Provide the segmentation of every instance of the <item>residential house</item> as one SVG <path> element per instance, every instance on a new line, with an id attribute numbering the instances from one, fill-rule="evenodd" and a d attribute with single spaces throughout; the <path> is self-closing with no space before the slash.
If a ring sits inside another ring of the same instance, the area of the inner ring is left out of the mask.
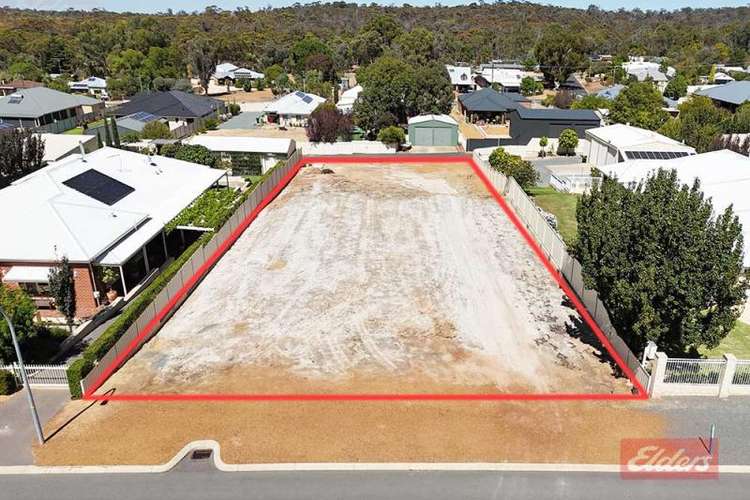
<path id="1" fill-rule="evenodd" d="M 106 99 L 110 98 L 107 92 L 107 83 L 105 79 L 93 76 L 77 82 L 69 82 L 68 84 L 71 91 L 74 92 L 87 93 L 99 98 Z"/>
<path id="2" fill-rule="evenodd" d="M 750 79 L 743 81 L 735 81 L 721 85 L 717 85 L 706 89 L 696 91 L 695 94 L 709 97 L 714 103 L 731 111 L 735 111 L 740 106 L 744 103 L 750 101 Z"/>
<path id="3" fill-rule="evenodd" d="M 675 171 L 681 183 L 691 186 L 697 178 L 700 182 L 700 187 L 706 198 L 711 198 L 715 214 L 719 214 L 731 205 L 742 226 L 744 241 L 750 241 L 750 199 L 747 195 L 750 191 L 750 158 L 728 150 L 720 150 L 705 153 L 685 156 L 673 159 L 650 160 L 638 159 L 609 165 L 602 170 L 605 174 L 616 178 L 621 183 L 627 186 L 643 181 L 660 169 L 669 169 Z M 750 253 L 746 250 L 744 256 L 744 267 L 750 267 Z"/>
<path id="4" fill-rule="evenodd" d="M 670 78 L 674 77 L 676 73 L 675 67 L 667 67 L 665 73 L 661 69 L 661 64 L 657 62 L 652 62 L 646 61 L 642 58 L 631 58 L 631 61 L 622 64 L 622 66 L 626 73 L 634 77 L 639 81 L 644 81 L 648 79 L 652 80 L 663 93 Z"/>
<path id="5" fill-rule="evenodd" d="M 156 121 L 160 121 L 167 124 L 173 133 L 185 129 L 184 122 L 179 121 L 169 121 L 165 118 L 161 118 L 146 112 L 140 112 L 115 119 L 118 133 L 121 140 L 128 136 L 140 135 L 147 124 Z M 91 136 L 99 135 L 104 140 L 106 136 L 105 127 L 104 123 L 100 123 L 93 126 L 89 126 L 83 133 Z M 111 122 L 108 126 L 111 126 Z"/>
<path id="6" fill-rule="evenodd" d="M 507 92 L 499 92 L 490 87 L 488 87 L 466 94 L 460 95 L 458 101 L 460 110 L 468 122 L 475 123 L 505 123 L 510 112 L 529 102 L 522 94 Z"/>
<path id="7" fill-rule="evenodd" d="M 616 84 L 611 86 L 603 88 L 594 94 L 598 97 L 602 97 L 609 100 L 614 100 L 625 87 L 625 85 L 621 84 Z"/>
<path id="8" fill-rule="evenodd" d="M 485 67 L 480 73 L 484 81 L 485 81 L 491 86 L 497 85 L 502 90 L 506 92 L 520 92 L 521 82 L 524 76 L 524 71 L 520 68 L 501 68 L 492 66 L 490 67 Z"/>
<path id="9" fill-rule="evenodd" d="M 454 90 L 459 93 L 466 93 L 475 90 L 477 86 L 473 77 L 471 67 L 467 66 L 461 66 L 445 65 Z"/>
<path id="10" fill-rule="evenodd" d="M 735 81 L 733 77 L 726 73 L 722 72 L 717 72 L 714 74 L 713 83 L 719 85 L 720 85 Z"/>
<path id="11" fill-rule="evenodd" d="M 273 102 L 267 105 L 263 112 L 262 116 L 265 121 L 269 123 L 276 123 L 282 126 L 306 126 L 307 120 L 312 112 L 321 104 L 327 100 L 325 98 L 312 94 L 300 91 L 296 91 L 285 95 Z"/>
<path id="12" fill-rule="evenodd" d="M 84 155 L 74 155 L 49 165 L 13 183 L 0 191 L 0 213 L 19 215 L 0 218 L 0 226 L 5 237 L 0 239 L 0 281 L 11 286 L 18 286 L 30 293 L 44 316 L 58 316 L 51 305 L 48 278 L 50 269 L 65 255 L 72 264 L 75 283 L 77 318 L 92 317 L 103 303 L 107 290 L 100 279 L 102 268 L 113 268 L 120 277 L 113 287 L 121 294 L 133 294 L 144 281 L 184 248 L 185 240 L 194 241 L 199 233 L 180 229 L 165 235 L 164 226 L 204 192 L 226 175 L 224 171 L 165 157 L 151 157 L 123 150 L 106 147 Z"/>
<path id="13" fill-rule="evenodd" d="M 296 142 L 292 139 L 237 136 L 219 136 L 197 135 L 186 139 L 183 143 L 193 145 L 200 145 L 215 153 L 231 163 L 233 175 L 261 175 L 268 171 L 280 161 L 285 161 L 296 151 Z"/>
<path id="14" fill-rule="evenodd" d="M 528 144 L 532 139 L 541 137 L 558 138 L 561 132 L 566 129 L 573 129 L 580 138 L 584 137 L 586 130 L 600 126 L 602 121 L 600 116 L 597 112 L 590 110 L 559 109 L 553 108 L 531 109 L 520 106 L 510 113 L 510 128 L 511 144 Z"/>
<path id="15" fill-rule="evenodd" d="M 225 84 L 228 80 L 233 83 L 242 80 L 256 80 L 264 78 L 264 74 L 245 68 L 239 67 L 231 63 L 222 63 L 217 65 L 213 77 L 220 85 Z"/>
<path id="16" fill-rule="evenodd" d="M 223 101 L 209 97 L 172 90 L 138 94 L 129 101 L 114 110 L 114 115 L 119 118 L 142 113 L 164 119 L 169 123 L 175 137 L 183 137 L 192 133 L 204 126 L 205 121 L 209 119 L 217 119 L 226 113 L 226 105 Z"/>
<path id="17" fill-rule="evenodd" d="M 589 129 L 585 131 L 585 136 L 589 141 L 588 163 L 601 169 L 605 166 L 631 160 L 661 160 L 678 158 L 695 154 L 695 149 L 680 142 L 653 131 L 624 124 L 615 124 L 606 126 Z"/>
<path id="18" fill-rule="evenodd" d="M 4 81 L 0 82 L 0 96 L 6 96 L 16 92 L 16 91 L 31 88 L 40 87 L 45 86 L 40 82 L 29 80 L 20 80 L 16 79 L 18 80 Z"/>
<path id="19" fill-rule="evenodd" d="M 346 114 L 351 113 L 353 110 L 354 104 L 358 98 L 363 89 L 361 85 L 357 85 L 344 91 L 341 95 L 338 102 L 336 103 L 336 107 L 342 112 Z"/>
<path id="20" fill-rule="evenodd" d="M 18 128 L 30 128 L 40 132 L 61 133 L 74 128 L 84 122 L 96 119 L 101 116 L 104 110 L 104 103 L 91 97 L 70 94 L 43 87 L 35 87 L 20 90 L 10 95 L 0 98 L 0 122 L 10 124 Z"/>

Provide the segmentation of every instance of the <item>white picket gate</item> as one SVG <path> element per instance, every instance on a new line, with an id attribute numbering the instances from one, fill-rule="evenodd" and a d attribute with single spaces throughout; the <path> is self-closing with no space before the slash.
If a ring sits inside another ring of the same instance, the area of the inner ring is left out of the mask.
<path id="1" fill-rule="evenodd" d="M 25 368 L 30 385 L 35 386 L 68 386 L 67 371 L 68 365 L 46 365 L 26 364 Z M 0 370 L 8 371 L 12 373 L 20 385 L 22 381 L 21 373 L 19 365 L 15 363 L 11 365 L 0 365 Z"/>

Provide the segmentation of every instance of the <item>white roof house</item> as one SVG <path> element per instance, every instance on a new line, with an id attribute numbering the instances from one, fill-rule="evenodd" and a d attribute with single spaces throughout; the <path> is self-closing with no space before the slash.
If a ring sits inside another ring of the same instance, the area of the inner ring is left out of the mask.
<path id="1" fill-rule="evenodd" d="M 590 141 L 589 147 L 588 162 L 597 167 L 634 159 L 655 160 L 676 158 L 695 154 L 695 149 L 671 138 L 652 131 L 624 124 L 616 124 L 589 129 L 585 131 L 586 138 Z"/>
<path id="2" fill-rule="evenodd" d="M 460 66 L 446 65 L 446 68 L 453 86 L 475 86 L 474 82 L 471 67 L 467 66 Z"/>
<path id="3" fill-rule="evenodd" d="M 653 161 L 635 160 L 611 165 L 604 170 L 605 174 L 614 177 L 623 184 L 628 185 L 642 181 L 659 169 L 671 169 L 675 170 L 681 183 L 692 186 L 695 179 L 699 179 L 701 189 L 707 197 L 711 197 L 715 213 L 720 213 L 731 204 L 742 225 L 745 244 L 744 266 L 750 267 L 750 253 L 746 243 L 750 241 L 750 199 L 747 195 L 750 191 L 750 158 L 728 150 L 721 150 L 669 160 Z"/>
<path id="4" fill-rule="evenodd" d="M 222 63 L 217 65 L 213 77 L 218 80 L 226 78 L 230 78 L 234 80 L 241 79 L 257 79 L 264 78 L 264 74 L 246 68 L 242 68 L 230 63 Z"/>
<path id="5" fill-rule="evenodd" d="M 361 85 L 357 85 L 347 90 L 342 93 L 339 100 L 336 104 L 337 108 L 344 113 L 348 113 L 352 111 L 354 104 L 358 98 L 363 89 Z"/>
<path id="6" fill-rule="evenodd" d="M 294 139 L 280 138 L 248 137 L 244 136 L 220 136 L 198 135 L 183 141 L 185 144 L 196 145 L 201 145 L 214 152 L 260 153 L 261 154 L 280 154 L 288 156 L 294 152 L 296 145 Z"/>
<path id="7" fill-rule="evenodd" d="M 282 125 L 304 125 L 310 114 L 321 104 L 327 100 L 325 98 L 312 94 L 299 91 L 295 91 L 284 96 L 266 106 L 263 111 L 265 116 L 268 121 L 277 121 Z M 276 115 L 278 119 L 274 116 L 268 115 Z"/>
<path id="8" fill-rule="evenodd" d="M 39 135 L 44 142 L 44 152 L 43 161 L 47 163 L 58 161 L 70 155 L 75 154 L 80 152 L 80 147 L 83 146 L 85 152 L 90 152 L 96 149 L 97 141 L 95 135 L 77 135 L 57 134 L 43 133 Z"/>
<path id="9" fill-rule="evenodd" d="M 490 83 L 496 83 L 505 88 L 520 88 L 521 82 L 524 76 L 523 70 L 517 69 L 492 68 L 484 68 L 480 74 Z"/>
<path id="10" fill-rule="evenodd" d="M 23 212 L 23 216 L 3 217 L 0 223 L 4 237 L 0 239 L 0 261 L 39 263 L 55 262 L 64 255 L 72 262 L 119 266 L 125 263 L 148 242 L 162 231 L 164 226 L 205 191 L 225 175 L 224 171 L 165 157 L 151 157 L 123 150 L 106 147 L 83 156 L 75 155 L 50 165 L 16 181 L 0 191 L 0 212 L 7 214 Z"/>
<path id="11" fill-rule="evenodd" d="M 107 88 L 107 83 L 105 79 L 93 76 L 77 82 L 69 82 L 68 85 L 72 90 L 86 91 L 93 90 L 103 90 Z"/>

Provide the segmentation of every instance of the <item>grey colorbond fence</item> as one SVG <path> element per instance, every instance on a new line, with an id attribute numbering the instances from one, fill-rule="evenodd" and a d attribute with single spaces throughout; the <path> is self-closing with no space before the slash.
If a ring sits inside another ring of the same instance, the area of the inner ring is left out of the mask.
<path id="1" fill-rule="evenodd" d="M 161 327 L 177 310 L 197 286 L 205 275 L 195 276 L 200 268 L 210 259 L 213 254 L 241 224 L 245 217 L 256 208 L 292 169 L 302 156 L 302 152 L 299 148 L 282 166 L 275 168 L 265 180 L 259 185 L 254 190 L 220 229 L 214 235 L 205 246 L 199 247 L 135 321 L 81 382 L 84 393 L 97 382 L 102 375 L 118 358 L 121 353 L 128 353 L 120 362 L 120 366 L 131 357 L 158 332 Z M 172 299 L 180 296 L 145 337 L 140 340 L 135 348 L 128 350 L 131 344 L 151 321 L 169 304 Z M 188 285 L 190 286 L 180 295 L 181 290 Z M 228 245 L 222 250 L 226 251 L 232 245 Z"/>
<path id="2" fill-rule="evenodd" d="M 482 160 L 475 153 L 474 160 L 498 192 L 504 196 L 554 266 L 565 278 L 574 292 L 583 303 L 589 313 L 623 361 L 633 372 L 644 388 L 648 386 L 649 374 L 644 368 L 637 357 L 624 342 L 612 325 L 604 304 L 599 300 L 597 292 L 585 287 L 580 263 L 567 253 L 567 247 L 561 236 L 548 223 L 535 204 L 514 180 L 491 168 L 486 160 Z"/>

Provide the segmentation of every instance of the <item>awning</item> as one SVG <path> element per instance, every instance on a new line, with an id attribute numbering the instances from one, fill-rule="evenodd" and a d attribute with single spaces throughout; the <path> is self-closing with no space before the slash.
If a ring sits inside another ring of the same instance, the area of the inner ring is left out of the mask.
<path id="1" fill-rule="evenodd" d="M 27 283 L 48 283 L 48 278 L 51 267 L 35 266 L 13 266 L 2 278 L 4 282 Z"/>

